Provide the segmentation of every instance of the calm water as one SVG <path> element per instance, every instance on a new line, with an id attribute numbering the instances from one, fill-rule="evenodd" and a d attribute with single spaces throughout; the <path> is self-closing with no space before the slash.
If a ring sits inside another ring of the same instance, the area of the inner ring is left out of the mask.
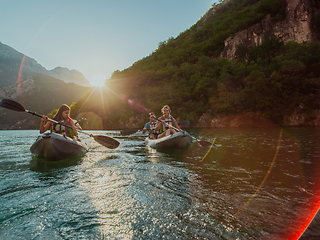
<path id="1" fill-rule="evenodd" d="M 195 143 L 186 151 L 159 151 L 146 147 L 143 141 L 145 137 L 140 132 L 129 136 L 121 136 L 119 131 L 100 131 L 91 133 L 107 135 L 118 139 L 121 143 L 117 149 L 111 150 L 100 145 L 84 134 L 83 139 L 91 149 L 83 156 L 52 163 L 32 157 L 29 148 L 38 136 L 38 131 L 0 131 L 0 239 L 82 239 L 287 239 L 299 236 L 315 215 L 320 205 L 319 193 L 320 153 L 320 129 L 308 129 L 303 128 L 286 130 L 274 129 L 217 129 L 189 131 L 193 136 L 210 141 L 216 136 L 216 144 L 206 156 L 207 148 Z M 320 217 L 316 217 L 301 239 L 320 239 Z"/>

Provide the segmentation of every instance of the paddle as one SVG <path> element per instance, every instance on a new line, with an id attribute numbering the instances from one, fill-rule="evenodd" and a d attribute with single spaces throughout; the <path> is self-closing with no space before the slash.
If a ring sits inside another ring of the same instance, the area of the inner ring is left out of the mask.
<path id="1" fill-rule="evenodd" d="M 121 134 L 124 136 L 133 134 L 137 132 L 141 131 L 141 129 L 123 129 L 122 131 L 121 129 Z M 190 122 L 186 120 L 182 121 L 177 124 L 181 127 L 184 127 L 189 126 Z"/>
<path id="2" fill-rule="evenodd" d="M 190 137 L 200 143 L 201 146 L 211 146 L 211 143 L 203 140 L 200 140 L 190 135 Z M 171 127 L 178 132 L 182 132 L 181 131 L 173 126 L 170 125 L 164 122 L 163 121 L 164 125 L 165 123 L 166 125 Z M 151 116 L 155 119 L 156 119 L 154 116 L 150 115 Z"/>
<path id="3" fill-rule="evenodd" d="M 84 132 L 81 130 L 77 130 L 77 131 L 87 135 L 94 138 L 94 140 L 102 145 L 111 149 L 117 148 L 118 147 L 120 143 L 117 140 L 107 136 L 101 135 L 95 135 L 88 133 Z M 19 103 L 9 99 L 2 99 L 0 103 L 0 106 L 4 108 L 20 112 L 26 112 L 31 114 L 42 118 L 42 115 L 38 114 L 38 113 L 27 110 L 20 104 Z M 59 123 L 58 121 L 48 118 L 47 118 L 49 121 L 62 125 L 66 127 L 70 128 L 72 127 Z"/>

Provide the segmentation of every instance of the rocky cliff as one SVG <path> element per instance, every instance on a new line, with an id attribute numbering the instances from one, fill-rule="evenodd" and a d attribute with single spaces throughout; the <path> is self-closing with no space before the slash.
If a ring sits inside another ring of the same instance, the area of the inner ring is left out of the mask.
<path id="1" fill-rule="evenodd" d="M 226 39 L 224 43 L 224 49 L 219 56 L 230 59 L 234 58 L 237 46 L 242 45 L 250 48 L 256 45 L 260 45 L 265 39 L 275 36 L 285 43 L 292 41 L 300 43 L 305 42 L 313 42 L 319 40 L 318 28 L 316 18 L 318 18 L 320 10 L 320 3 L 316 0 L 287 0 L 286 13 L 283 20 L 279 21 L 279 16 L 275 16 L 267 15 L 261 22 L 256 24 L 245 30 L 241 31 Z M 210 14 L 214 14 L 214 8 L 213 8 Z"/>

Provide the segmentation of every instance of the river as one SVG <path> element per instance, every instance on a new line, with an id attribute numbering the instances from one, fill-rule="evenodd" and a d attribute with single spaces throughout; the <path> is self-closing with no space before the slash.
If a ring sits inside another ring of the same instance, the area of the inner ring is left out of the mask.
<path id="1" fill-rule="evenodd" d="M 120 131 L 87 131 L 96 134 L 106 135 L 121 141 L 117 149 L 108 149 L 85 135 L 81 139 L 86 142 L 90 149 L 85 155 L 57 162 L 49 162 L 33 157 L 29 149 L 38 135 L 38 130 L 20 130 L 0 131 L 0 239 L 204 239 L 294 239 L 302 235 L 303 240 L 320 238 L 320 216 L 316 214 L 320 205 L 319 193 L 320 163 L 320 128 L 275 129 L 220 129 L 188 130 L 194 137 L 212 142 L 216 137 L 215 145 L 211 149 L 202 147 L 196 142 L 184 151 L 159 151 L 144 145 L 144 135 L 137 133 L 127 136 L 121 136 Z"/>

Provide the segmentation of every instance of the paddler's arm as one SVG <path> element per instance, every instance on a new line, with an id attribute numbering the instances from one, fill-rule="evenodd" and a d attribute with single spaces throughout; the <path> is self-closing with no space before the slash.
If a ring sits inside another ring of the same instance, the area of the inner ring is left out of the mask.
<path id="1" fill-rule="evenodd" d="M 146 123 L 142 131 L 143 134 L 148 131 L 150 123 L 148 123 L 150 122 Z"/>
<path id="2" fill-rule="evenodd" d="M 44 125 L 45 120 L 47 120 L 47 116 L 45 115 L 43 115 L 41 119 L 40 127 L 39 131 L 40 129 L 40 134 L 42 134 L 48 130 L 49 130 L 51 126 L 51 122 L 49 121 Z"/>
<path id="3" fill-rule="evenodd" d="M 155 129 L 155 131 L 159 131 L 160 129 L 161 124 L 162 126 L 162 122 L 161 121 L 163 120 L 158 119 Z"/>
<path id="4" fill-rule="evenodd" d="M 76 125 L 75 125 L 73 120 L 71 119 L 70 123 L 74 134 L 76 136 L 78 136 L 77 128 Z"/>
<path id="5" fill-rule="evenodd" d="M 179 126 L 176 120 L 175 119 L 174 117 L 173 119 L 173 123 L 175 127 L 181 131 L 183 131 Z"/>
<path id="6" fill-rule="evenodd" d="M 76 122 L 75 125 L 76 128 L 80 130 L 82 130 L 82 128 L 79 123 L 80 122 Z"/>

